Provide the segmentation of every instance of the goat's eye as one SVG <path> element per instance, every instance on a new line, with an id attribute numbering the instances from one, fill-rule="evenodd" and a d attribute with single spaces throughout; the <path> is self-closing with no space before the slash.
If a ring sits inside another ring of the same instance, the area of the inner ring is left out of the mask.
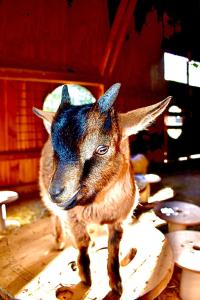
<path id="1" fill-rule="evenodd" d="M 108 150 L 109 147 L 105 145 L 100 145 L 96 148 L 95 153 L 95 154 L 102 155 L 106 154 Z"/>

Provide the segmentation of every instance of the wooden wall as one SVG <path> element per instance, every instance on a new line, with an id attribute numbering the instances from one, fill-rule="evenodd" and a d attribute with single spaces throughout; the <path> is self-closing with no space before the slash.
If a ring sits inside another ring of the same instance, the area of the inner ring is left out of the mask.
<path id="1" fill-rule="evenodd" d="M 27 82 L 23 82 L 2 80 L 0 82 L 0 96 L 1 100 L 0 135 L 0 183 L 2 187 L 26 185 L 28 190 L 30 185 L 37 185 L 38 169 L 38 158 L 45 139 L 45 132 L 43 129 L 43 124 L 39 118 L 36 118 L 32 112 L 32 107 L 35 106 L 41 107 L 43 98 L 49 89 L 48 85 L 40 84 L 39 83 L 35 84 Z"/>
<path id="2" fill-rule="evenodd" d="M 83 1 L 73 1 L 73 6 L 69 6 L 67 0 L 32 0 L 28 1 L 24 0 L 2 0 L 0 3 L 0 37 L 1 41 L 0 46 L 0 62 L 1 66 L 9 67 L 56 71 L 66 71 L 96 74 L 98 65 L 97 62 L 102 55 L 109 32 L 106 1 L 102 0 L 98 1 L 89 0 Z"/>
<path id="3" fill-rule="evenodd" d="M 162 75 L 161 25 L 157 23 L 156 17 L 153 13 L 148 17 L 146 26 L 140 35 L 135 32 L 133 23 L 133 13 L 136 0 L 121 0 L 117 8 L 114 21 L 110 24 L 107 0 L 75 0 L 71 1 L 61 0 L 0 0 L 0 100 L 1 104 L 0 115 L 0 189 L 13 188 L 23 191 L 33 191 L 37 190 L 39 156 L 43 143 L 47 137 L 41 120 L 32 114 L 32 105 L 41 108 L 46 95 L 60 84 L 72 82 L 80 84 L 90 89 L 97 98 L 102 93 L 103 89 L 115 82 L 121 82 L 122 86 L 120 95 L 117 104 L 119 110 L 124 111 L 155 102 L 166 96 L 166 89 Z"/>

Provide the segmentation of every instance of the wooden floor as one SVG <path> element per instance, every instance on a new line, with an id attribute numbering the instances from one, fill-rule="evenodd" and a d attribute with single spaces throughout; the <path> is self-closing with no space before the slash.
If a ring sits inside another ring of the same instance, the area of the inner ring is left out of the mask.
<path id="1" fill-rule="evenodd" d="M 50 216 L 39 219 L 31 224 L 25 225 L 5 235 L 2 235 L 0 241 L 0 287 L 18 299 L 23 300 L 56 300 L 56 292 L 57 288 L 63 285 L 78 284 L 79 278 L 76 266 L 77 251 L 71 246 L 68 240 L 66 249 L 61 252 L 54 250 L 55 245 L 52 233 Z M 130 249 L 137 248 L 136 256 L 120 269 L 124 290 L 121 300 L 130 300 L 128 295 L 132 295 L 131 299 L 137 299 L 142 295 L 146 295 L 146 299 L 155 299 L 167 285 L 171 277 L 173 269 L 173 263 L 171 250 L 163 235 L 159 230 L 150 228 L 141 224 L 135 224 L 130 230 L 124 238 L 125 243 L 121 250 L 121 261 L 125 256 L 127 259 Z M 90 248 L 90 255 L 91 259 L 93 284 L 90 290 L 80 291 L 76 290 L 77 295 L 58 299 L 72 299 L 76 300 L 83 299 L 102 299 L 109 290 L 106 268 L 107 250 L 107 239 L 104 235 L 97 238 L 94 236 L 95 246 Z"/>
<path id="2" fill-rule="evenodd" d="M 51 232 L 51 227 L 50 219 L 46 217 L 39 220 L 35 223 L 26 225 L 19 228 L 6 235 L 1 235 L 0 246 L 0 258 L 1 256 L 0 265 L 1 272 L 0 279 L 0 286 L 9 292 L 14 295 L 20 291 L 29 282 L 35 278 L 39 273 L 43 271 L 46 266 L 57 257 L 58 253 L 57 251 L 54 251 L 54 238 Z"/>

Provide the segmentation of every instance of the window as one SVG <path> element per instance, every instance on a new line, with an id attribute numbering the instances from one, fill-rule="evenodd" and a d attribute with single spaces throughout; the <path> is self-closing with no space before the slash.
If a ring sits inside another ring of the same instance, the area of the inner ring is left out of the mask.
<path id="1" fill-rule="evenodd" d="M 200 62 L 193 61 L 189 61 L 189 59 L 185 57 L 165 52 L 164 55 L 164 76 L 165 80 L 179 82 L 179 83 L 188 84 L 192 86 L 200 87 Z"/>
<path id="2" fill-rule="evenodd" d="M 72 105 L 81 105 L 85 104 L 94 103 L 96 100 L 90 91 L 84 87 L 79 85 L 73 84 L 68 84 L 68 89 L 70 96 Z M 43 108 L 44 111 L 47 111 L 56 112 L 60 104 L 63 84 L 55 89 L 49 94 L 47 96 L 44 101 Z M 47 129 L 48 125 L 46 121 L 44 121 L 45 128 Z"/>
<path id="3" fill-rule="evenodd" d="M 167 128 L 167 132 L 170 137 L 174 139 L 178 139 L 182 133 L 183 119 L 182 115 L 181 117 L 182 109 L 175 105 L 172 105 L 168 110 L 168 116 L 167 114 L 164 118 L 164 122 Z"/>
<path id="4" fill-rule="evenodd" d="M 68 89 L 70 96 L 72 105 L 80 105 L 84 104 L 93 103 L 96 101 L 92 94 L 89 90 L 82 86 L 73 84 L 68 84 Z M 61 100 L 62 89 L 63 85 L 61 85 L 55 89 L 49 94 L 47 96 L 44 101 L 43 108 L 46 111 L 51 111 L 55 112 L 57 110 Z"/>
<path id="5" fill-rule="evenodd" d="M 189 85 L 193 86 L 200 87 L 200 62 L 190 61 L 189 64 Z"/>
<path id="6" fill-rule="evenodd" d="M 187 82 L 187 67 L 188 59 L 184 57 L 168 53 L 164 53 L 164 76 L 165 80 L 168 80 L 182 83 L 186 84 Z"/>

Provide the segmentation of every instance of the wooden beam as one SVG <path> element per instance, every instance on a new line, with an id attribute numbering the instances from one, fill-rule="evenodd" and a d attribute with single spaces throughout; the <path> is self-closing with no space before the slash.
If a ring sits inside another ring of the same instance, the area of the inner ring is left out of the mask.
<path id="1" fill-rule="evenodd" d="M 5 80 L 24 81 L 35 82 L 58 83 L 62 84 L 67 83 L 74 83 L 82 85 L 95 86 L 102 86 L 102 90 L 103 88 L 102 79 L 98 76 L 91 74 L 84 74 L 78 75 L 74 73 L 68 72 L 59 72 L 40 70 L 21 69 L 15 68 L 0 68 L 0 79 Z"/>
<path id="2" fill-rule="evenodd" d="M 41 149 L 27 149 L 29 150 L 12 151 L 4 151 L 0 152 L 0 161 L 17 160 L 35 158 L 39 158 L 41 153 Z"/>
<path id="3" fill-rule="evenodd" d="M 123 24 L 121 25 L 121 29 L 119 32 L 117 39 L 117 44 L 115 48 L 112 50 L 114 50 L 111 58 L 110 65 L 108 72 L 109 75 L 111 75 L 115 66 L 117 60 L 123 45 L 127 31 L 128 31 L 128 27 L 130 23 L 131 18 L 133 15 L 133 11 L 135 7 L 136 3 L 136 0 L 130 0 L 128 4 L 125 16 L 123 19 Z"/>
<path id="4" fill-rule="evenodd" d="M 100 65 L 100 74 L 103 76 L 105 73 L 105 71 L 109 61 L 109 59 L 113 50 L 116 46 L 116 41 L 118 33 L 120 30 L 121 25 L 124 17 L 129 0 L 121 0 L 118 8 L 117 13 L 115 17 L 114 22 L 112 26 L 109 38 L 104 55 L 104 56 Z"/>
<path id="5" fill-rule="evenodd" d="M 100 72 L 101 76 L 105 76 L 105 74 L 111 75 L 115 66 L 118 57 L 122 48 L 131 18 L 133 15 L 133 11 L 135 7 L 136 3 L 136 0 L 121 0 L 115 19 L 112 27 L 110 35 L 102 62 L 100 66 Z"/>
<path id="6" fill-rule="evenodd" d="M 60 252 L 54 250 L 55 242 L 50 217 L 45 217 L 37 220 L 36 222 L 21 227 L 5 235 L 0 241 L 0 254 L 1 258 L 0 263 L 1 274 L 0 279 L 0 286 L 6 291 L 19 299 L 33 300 L 38 299 L 56 299 L 55 295 L 58 287 L 65 286 L 72 286 L 80 281 L 76 263 L 77 259 L 77 250 L 72 247 L 68 236 L 65 249 Z M 174 263 L 172 251 L 168 242 L 164 235 L 157 229 L 152 226 L 147 226 L 145 223 L 126 225 L 120 248 L 120 271 L 124 288 L 121 299 L 156 299 L 159 295 L 166 287 L 172 275 Z M 107 269 L 107 236 L 101 228 L 94 226 L 91 235 L 91 241 L 95 242 L 94 247 L 89 247 L 89 253 L 91 261 L 92 287 L 86 292 L 82 289 L 84 285 L 77 285 L 73 291 L 73 295 L 70 299 L 103 299 L 109 291 Z M 62 298 L 58 296 L 58 299 L 69 299 L 69 294 L 66 290 Z M 137 254 L 133 259 L 131 252 L 137 248 Z M 143 246 L 148 244 L 148 248 Z M 76 268 L 72 268 L 72 263 Z"/>

